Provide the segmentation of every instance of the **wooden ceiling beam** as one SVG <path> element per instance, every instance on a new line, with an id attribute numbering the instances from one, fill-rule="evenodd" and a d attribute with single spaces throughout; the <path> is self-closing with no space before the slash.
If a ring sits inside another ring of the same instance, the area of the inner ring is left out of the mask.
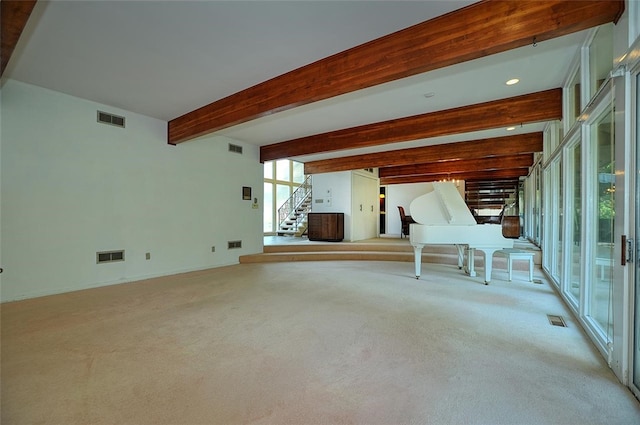
<path id="1" fill-rule="evenodd" d="M 424 163 L 393 167 L 384 167 L 379 169 L 379 177 L 395 177 L 413 175 L 456 173 L 476 171 L 489 171 L 503 169 L 530 167 L 533 163 L 533 153 L 518 155 L 504 156 L 466 160 L 443 161 L 430 163 Z"/>
<path id="2" fill-rule="evenodd" d="M 418 74 L 506 51 L 616 21 L 624 11 L 624 0 L 596 1 L 549 0 L 542 1 L 484 0 L 453 12 L 435 18 L 333 55 L 248 88 L 171 120 L 168 126 L 168 143 L 175 145 L 211 132 L 299 106 Z"/>
<path id="3" fill-rule="evenodd" d="M 513 186 L 513 182 L 508 180 L 495 181 L 492 180 L 488 181 L 466 181 L 466 185 L 465 188 L 467 192 L 473 192 L 475 195 L 480 196 L 497 193 L 502 193 L 505 188 L 509 189 Z"/>
<path id="4" fill-rule="evenodd" d="M 388 166 L 397 166 L 451 160 L 469 160 L 494 156 L 505 156 L 541 152 L 543 148 L 543 136 L 540 132 L 512 136 L 508 136 L 445 144 L 353 156 L 308 162 L 304 164 L 304 174 L 314 174 L 368 168 L 378 168 Z"/>
<path id="5" fill-rule="evenodd" d="M 0 56 L 0 76 L 2 76 L 27 22 L 32 12 L 37 0 L 2 0 L 0 3 L 0 22 L 1 30 L 0 35 L 1 39 Z"/>
<path id="6" fill-rule="evenodd" d="M 304 137 L 260 147 L 261 162 L 324 152 L 368 147 L 400 142 L 404 142 L 435 137 L 544 121 L 562 119 L 562 88 L 539 92 L 419 115 L 381 122 Z"/>
<path id="7" fill-rule="evenodd" d="M 512 178 L 516 178 L 527 175 L 529 170 L 528 168 L 518 168 L 503 170 L 455 173 L 420 175 L 380 178 L 380 185 L 387 185 L 429 182 L 447 180 L 496 180 Z"/>

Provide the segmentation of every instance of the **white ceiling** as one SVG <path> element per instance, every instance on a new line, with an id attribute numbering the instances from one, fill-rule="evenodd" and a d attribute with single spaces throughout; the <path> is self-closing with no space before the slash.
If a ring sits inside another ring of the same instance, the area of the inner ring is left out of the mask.
<path id="1" fill-rule="evenodd" d="M 170 120 L 197 108 L 283 73 L 354 46 L 473 3 L 461 0 L 423 1 L 125 1 L 48 1 L 39 0 L 3 76 L 164 120 Z M 582 32 L 503 53 L 400 80 L 293 109 L 219 131 L 223 135 L 259 146 L 332 130 L 560 87 L 570 64 L 587 35 Z M 507 134 L 503 128 L 478 133 L 393 144 L 393 149 L 459 141 Z M 330 153 L 300 157 L 300 161 L 388 150 L 388 146 Z M 509 134 L 542 130 L 541 125 L 528 125 Z M 506 86 L 504 81 L 515 76 L 522 81 L 514 86 Z M 433 97 L 425 98 L 425 93 L 435 93 Z"/>

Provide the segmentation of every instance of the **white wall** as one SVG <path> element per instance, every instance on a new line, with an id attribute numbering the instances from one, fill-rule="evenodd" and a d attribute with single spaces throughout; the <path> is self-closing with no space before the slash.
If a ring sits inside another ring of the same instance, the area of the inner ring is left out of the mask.
<path id="1" fill-rule="evenodd" d="M 411 214 L 409 206 L 412 201 L 419 196 L 428 192 L 427 183 L 413 183 L 411 184 L 400 184 L 390 185 L 386 187 L 385 202 L 387 223 L 386 224 L 386 234 L 401 236 L 401 225 L 399 212 L 397 206 L 404 206 L 405 214 L 409 215 Z"/>
<path id="2" fill-rule="evenodd" d="M 175 146 L 166 145 L 167 126 L 165 122 L 15 81 L 8 80 L 2 88 L 1 171 L 1 262 L 4 272 L 1 276 L 1 300 L 5 301 L 63 292 L 237 263 L 239 254 L 262 252 L 262 209 L 253 209 L 250 201 L 242 201 L 242 186 L 251 186 L 262 207 L 263 172 L 257 147 L 218 137 L 209 137 Z M 96 251 L 125 249 L 126 262 L 96 265 Z M 97 109 L 126 117 L 126 129 L 95 122 Z M 227 152 L 229 141 L 244 147 L 244 155 Z M 227 250 L 228 240 L 242 240 L 242 249 Z M 151 260 L 144 259 L 147 252 L 151 254 Z"/>

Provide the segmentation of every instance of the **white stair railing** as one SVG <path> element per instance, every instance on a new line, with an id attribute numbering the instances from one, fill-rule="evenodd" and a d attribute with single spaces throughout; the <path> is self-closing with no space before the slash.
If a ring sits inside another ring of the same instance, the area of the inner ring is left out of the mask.
<path id="1" fill-rule="evenodd" d="M 306 215 L 311 207 L 312 191 L 311 176 L 307 176 L 305 180 L 282 205 L 278 210 L 278 234 L 291 233 L 295 234 L 306 219 Z"/>

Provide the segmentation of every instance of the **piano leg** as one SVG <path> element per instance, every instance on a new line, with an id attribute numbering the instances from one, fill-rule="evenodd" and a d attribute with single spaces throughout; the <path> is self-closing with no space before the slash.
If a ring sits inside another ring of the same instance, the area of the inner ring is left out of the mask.
<path id="1" fill-rule="evenodd" d="M 475 249 L 473 248 L 466 247 L 467 264 L 465 267 L 465 271 L 470 277 L 474 277 L 477 275 L 475 269 Z"/>
<path id="2" fill-rule="evenodd" d="M 456 246 L 458 253 L 458 268 L 461 269 L 462 269 L 464 265 L 465 245 L 460 245 L 456 244 L 455 246 Z"/>
<path id="3" fill-rule="evenodd" d="M 414 259 L 415 271 L 416 279 L 419 279 L 421 272 L 421 262 L 422 250 L 424 245 L 419 244 L 415 244 L 414 246 L 413 244 L 414 250 Z"/>
<path id="4" fill-rule="evenodd" d="M 488 285 L 491 280 L 492 270 L 492 261 L 494 252 L 498 250 L 499 249 L 494 249 L 491 248 L 487 249 L 480 249 L 482 250 L 484 254 L 485 266 L 485 276 L 484 281 L 485 285 Z"/>

